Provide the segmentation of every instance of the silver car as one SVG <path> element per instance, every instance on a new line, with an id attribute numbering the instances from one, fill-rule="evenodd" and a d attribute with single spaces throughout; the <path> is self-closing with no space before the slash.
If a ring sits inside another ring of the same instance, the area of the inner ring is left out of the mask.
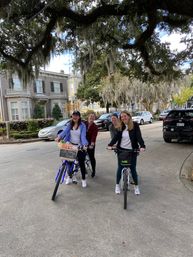
<path id="1" fill-rule="evenodd" d="M 139 111 L 135 113 L 134 113 L 132 117 L 132 120 L 142 125 L 146 123 L 151 123 L 153 122 L 153 118 L 152 114 L 148 111 Z"/>
<path id="2" fill-rule="evenodd" d="M 58 124 L 54 126 L 50 126 L 42 129 L 38 132 L 38 137 L 44 139 L 54 140 L 57 136 L 58 134 L 62 132 L 62 130 L 64 130 L 70 121 L 70 119 L 66 119 L 62 121 L 58 123 Z"/>
<path id="3" fill-rule="evenodd" d="M 159 118 L 159 120 L 164 120 L 168 114 L 171 110 L 169 109 L 165 110 L 164 110 L 160 113 Z"/>

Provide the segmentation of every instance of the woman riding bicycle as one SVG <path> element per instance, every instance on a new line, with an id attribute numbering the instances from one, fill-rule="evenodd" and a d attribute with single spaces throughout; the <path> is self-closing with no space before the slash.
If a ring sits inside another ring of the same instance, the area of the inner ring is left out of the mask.
<path id="1" fill-rule="evenodd" d="M 138 123 L 132 121 L 132 119 L 131 114 L 127 111 L 126 110 L 121 112 L 120 116 L 121 124 L 121 130 L 116 133 L 118 134 L 116 134 L 108 145 L 111 149 L 113 145 L 117 143 L 117 149 L 120 150 L 126 150 L 131 151 L 131 163 L 130 170 L 131 168 L 131 173 L 134 183 L 134 191 L 136 195 L 140 195 L 140 192 L 138 184 L 138 177 L 136 169 L 137 159 L 137 155 L 138 155 L 137 151 L 143 151 L 145 150 L 145 146 Z M 121 179 L 123 166 L 121 166 L 118 162 L 118 167 L 116 177 L 116 183 L 115 192 L 116 194 L 120 194 L 120 186 L 119 184 Z"/>
<path id="2" fill-rule="evenodd" d="M 87 149 L 88 142 L 86 138 L 86 128 L 85 124 L 81 121 L 81 116 L 79 111 L 75 111 L 72 113 L 72 117 L 70 122 L 64 131 L 61 132 L 55 140 L 58 142 L 64 138 L 66 143 L 70 143 L 78 147 L 83 147 L 83 150 L 79 151 L 78 152 L 77 158 L 79 163 L 80 168 L 82 177 L 82 187 L 86 188 L 87 184 L 85 176 L 86 172 L 85 165 L 86 147 Z M 72 183 L 72 178 L 71 178 L 68 176 L 66 180 L 66 184 L 68 184 Z"/>

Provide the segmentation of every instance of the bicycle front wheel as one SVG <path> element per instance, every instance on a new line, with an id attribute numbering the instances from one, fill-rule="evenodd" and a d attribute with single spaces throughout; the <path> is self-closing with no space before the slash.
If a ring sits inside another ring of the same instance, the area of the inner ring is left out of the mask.
<path id="1" fill-rule="evenodd" d="M 127 198 L 128 184 L 128 170 L 129 169 L 125 168 L 123 170 L 123 190 L 124 194 L 123 192 L 124 200 L 124 209 L 127 209 Z"/>
<path id="2" fill-rule="evenodd" d="M 60 172 L 58 177 L 56 183 L 53 194 L 51 199 L 54 201 L 57 193 L 60 182 L 62 178 L 62 176 L 66 169 L 66 165 L 63 165 Z"/>

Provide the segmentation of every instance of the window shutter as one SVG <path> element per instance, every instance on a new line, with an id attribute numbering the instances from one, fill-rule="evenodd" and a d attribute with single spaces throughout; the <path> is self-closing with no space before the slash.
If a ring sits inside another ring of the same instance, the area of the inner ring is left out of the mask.
<path id="1" fill-rule="evenodd" d="M 49 83 L 51 84 L 51 92 L 54 92 L 54 83 L 53 82 Z"/>
<path id="2" fill-rule="evenodd" d="M 34 79 L 34 93 L 37 93 L 36 82 Z"/>
<path id="3" fill-rule="evenodd" d="M 13 89 L 13 84 L 14 86 L 13 79 L 11 78 L 9 78 L 9 88 L 12 89 Z"/>
<path id="4" fill-rule="evenodd" d="M 42 85 L 43 93 L 45 93 L 45 81 L 42 81 Z"/>
<path id="5" fill-rule="evenodd" d="M 63 85 L 64 84 L 60 83 L 60 92 L 63 92 Z"/>

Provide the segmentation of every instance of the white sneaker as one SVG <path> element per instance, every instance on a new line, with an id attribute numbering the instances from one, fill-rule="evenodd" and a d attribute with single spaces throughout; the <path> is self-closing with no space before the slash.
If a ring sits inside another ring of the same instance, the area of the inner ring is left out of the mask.
<path id="1" fill-rule="evenodd" d="M 85 188 L 87 187 L 87 183 L 86 180 L 82 180 L 82 187 Z"/>
<path id="2" fill-rule="evenodd" d="M 140 193 L 139 186 L 134 185 L 136 186 L 134 186 L 134 191 L 135 195 L 140 195 Z"/>
<path id="3" fill-rule="evenodd" d="M 72 182 L 75 184 L 79 183 L 78 182 L 78 181 L 75 174 L 74 174 L 72 178 Z"/>
<path id="4" fill-rule="evenodd" d="M 120 194 L 121 192 L 119 184 L 116 184 L 115 191 L 116 194 Z"/>
<path id="5" fill-rule="evenodd" d="M 72 183 L 72 178 L 71 178 L 68 176 L 67 176 L 65 184 L 67 185 Z"/>

